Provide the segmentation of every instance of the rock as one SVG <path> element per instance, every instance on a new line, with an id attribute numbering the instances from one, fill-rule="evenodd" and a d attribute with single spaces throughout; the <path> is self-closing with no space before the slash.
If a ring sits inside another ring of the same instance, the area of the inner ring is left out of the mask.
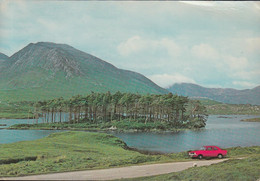
<path id="1" fill-rule="evenodd" d="M 111 130 L 117 130 L 117 127 L 111 126 L 111 127 L 107 129 Z"/>

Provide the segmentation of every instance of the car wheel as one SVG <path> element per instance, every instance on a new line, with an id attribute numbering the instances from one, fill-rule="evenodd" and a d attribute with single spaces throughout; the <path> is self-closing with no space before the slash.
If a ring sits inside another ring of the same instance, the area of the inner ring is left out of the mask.
<path id="1" fill-rule="evenodd" d="M 223 157 L 222 153 L 221 155 L 220 153 L 218 156 L 219 159 L 222 159 Z"/>
<path id="2" fill-rule="evenodd" d="M 199 155 L 198 158 L 201 159 L 204 157 L 201 155 Z"/>

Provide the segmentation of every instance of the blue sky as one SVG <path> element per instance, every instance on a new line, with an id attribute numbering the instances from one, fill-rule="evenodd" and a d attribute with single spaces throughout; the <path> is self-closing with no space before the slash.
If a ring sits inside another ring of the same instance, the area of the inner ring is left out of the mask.
<path id="1" fill-rule="evenodd" d="M 212 87 L 234 88 L 241 89 L 252 88 L 260 84 L 260 2 L 187 2 L 146 2 L 122 1 L 118 2 L 74 1 L 16 1 L 0 0 L 0 51 L 10 56 L 28 44 L 43 41 L 68 44 L 76 48 L 96 56 L 120 68 L 139 72 L 146 76 L 162 87 L 168 87 L 174 83 L 185 82 L 195 83 L 203 86 Z"/>

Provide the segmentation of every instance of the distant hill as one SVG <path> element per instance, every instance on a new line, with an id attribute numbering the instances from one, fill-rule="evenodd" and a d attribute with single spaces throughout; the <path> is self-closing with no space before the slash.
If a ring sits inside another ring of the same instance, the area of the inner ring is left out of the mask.
<path id="1" fill-rule="evenodd" d="M 195 84 L 185 83 L 181 83 L 179 84 L 175 84 L 167 89 L 169 90 L 169 91 L 175 94 L 192 97 L 199 98 L 206 98 L 225 103 L 234 104 L 247 104 L 260 105 L 260 86 L 256 87 L 252 89 L 239 90 L 228 88 L 222 89 L 224 88 L 206 88 Z"/>
<path id="2" fill-rule="evenodd" d="M 0 100 L 31 100 L 48 99 L 61 96 L 66 97 L 70 97 L 73 95 L 90 93 L 91 91 L 98 92 L 104 92 L 109 91 L 113 92 L 120 91 L 124 92 L 153 93 L 159 94 L 168 92 L 167 90 L 160 87 L 144 76 L 138 73 L 126 70 L 119 69 L 111 64 L 96 57 L 76 49 L 66 44 L 59 44 L 44 42 L 40 42 L 38 43 L 31 43 L 10 57 L 10 58 L 3 56 L 5 60 L 0 65 L 5 67 L 0 73 Z"/>

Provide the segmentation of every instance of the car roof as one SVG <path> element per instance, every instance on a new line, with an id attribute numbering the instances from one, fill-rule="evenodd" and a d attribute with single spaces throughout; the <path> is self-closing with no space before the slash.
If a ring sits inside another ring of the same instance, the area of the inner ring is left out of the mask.
<path id="1" fill-rule="evenodd" d="M 209 147 L 215 147 L 220 148 L 217 146 L 212 145 L 208 146 L 202 146 L 206 148 Z"/>

